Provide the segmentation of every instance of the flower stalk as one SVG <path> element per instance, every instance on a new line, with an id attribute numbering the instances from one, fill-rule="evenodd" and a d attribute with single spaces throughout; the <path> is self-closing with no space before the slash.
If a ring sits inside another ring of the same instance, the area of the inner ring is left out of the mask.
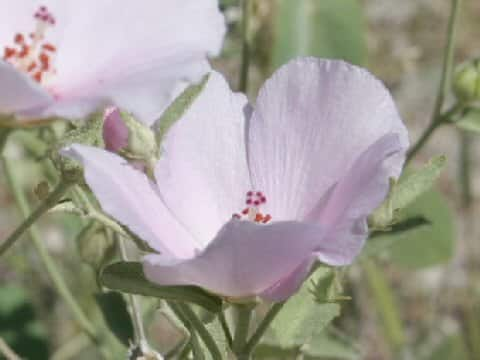
<path id="1" fill-rule="evenodd" d="M 269 310 L 261 322 L 252 336 L 245 345 L 243 349 L 243 353 L 247 354 L 251 354 L 256 346 L 259 342 L 272 322 L 284 306 L 285 301 L 281 302 L 276 302 Z"/>
<path id="2" fill-rule="evenodd" d="M 236 355 L 238 360 L 246 360 L 250 358 L 250 354 L 243 351 L 248 338 L 251 318 L 252 318 L 253 310 L 252 306 L 248 304 L 239 304 L 235 306 L 236 316 L 236 325 L 235 332 L 233 340 L 232 349 Z"/>
<path id="3" fill-rule="evenodd" d="M 416 154 L 426 143 L 437 128 L 441 125 L 445 123 L 445 116 L 441 113 L 449 88 L 449 82 L 452 74 L 453 64 L 453 59 L 455 46 L 455 40 L 458 16 L 461 0 L 452 0 L 452 5 L 448 23 L 447 36 L 447 41 L 443 59 L 442 72 L 440 83 L 431 118 L 430 124 L 424 131 L 417 142 L 411 148 L 407 155 L 407 161 L 411 160 Z"/>

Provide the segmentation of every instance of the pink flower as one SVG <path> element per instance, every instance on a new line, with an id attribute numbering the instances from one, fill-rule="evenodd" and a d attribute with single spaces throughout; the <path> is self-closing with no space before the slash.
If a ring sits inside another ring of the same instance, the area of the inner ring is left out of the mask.
<path id="1" fill-rule="evenodd" d="M 151 124 L 161 113 L 182 81 L 198 81 L 210 68 L 205 56 L 218 54 L 225 30 L 224 19 L 219 11 L 216 0 L 116 0 L 48 0 L 40 2 L 36 0 L 1 0 L 0 33 L 0 114 L 12 114 L 21 119 L 57 116 L 67 118 L 82 118 L 106 105 L 115 105 L 132 113 L 147 124 Z"/>
<path id="2" fill-rule="evenodd" d="M 233 94 L 220 74 L 212 73 L 204 90 L 183 117 L 168 132 L 163 143 L 162 156 L 155 168 L 156 185 L 116 155 L 100 149 L 78 145 L 71 146 L 64 153 L 81 161 L 85 167 L 85 177 L 106 212 L 127 226 L 160 253 L 144 257 L 144 272 L 150 281 L 163 285 L 193 284 L 224 296 L 233 297 L 259 296 L 276 300 L 283 299 L 295 292 L 316 260 L 335 266 L 350 264 L 361 249 L 368 234 L 366 218 L 379 205 L 387 193 L 389 177 L 397 177 L 401 171 L 408 142 L 407 133 L 388 91 L 367 71 L 340 61 L 300 58 L 282 67 L 268 80 L 260 91 L 254 111 L 243 94 Z"/>

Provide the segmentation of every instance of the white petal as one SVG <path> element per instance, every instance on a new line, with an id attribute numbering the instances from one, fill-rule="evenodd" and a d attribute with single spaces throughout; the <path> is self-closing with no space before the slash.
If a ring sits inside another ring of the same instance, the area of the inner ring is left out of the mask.
<path id="1" fill-rule="evenodd" d="M 248 143 L 249 161 L 252 180 L 256 188 L 265 192 L 268 199 L 265 210 L 270 212 L 275 220 L 303 219 L 326 193 L 336 183 L 347 173 L 358 156 L 383 135 L 394 132 L 399 135 L 402 148 L 406 149 L 408 144 L 407 133 L 389 93 L 381 83 L 366 71 L 341 61 L 322 60 L 313 58 L 299 58 L 280 68 L 265 84 L 259 94 L 256 108 L 249 124 Z M 403 155 L 390 160 L 390 175 L 394 176 L 399 174 L 403 161 Z"/>
<path id="2" fill-rule="evenodd" d="M 160 190 L 167 205 L 176 216 L 195 236 L 200 242 L 207 244 L 215 235 L 224 223 L 230 219 L 234 213 L 240 212 L 244 206 L 245 196 L 250 187 L 246 158 L 244 136 L 245 119 L 244 112 L 248 102 L 244 95 L 232 93 L 222 75 L 213 72 L 204 89 L 187 112 L 168 132 L 163 141 L 163 150 L 161 158 L 156 167 L 156 175 Z"/>
<path id="3" fill-rule="evenodd" d="M 119 1 L 107 0 L 86 0 L 71 8 L 77 13 L 66 29 L 56 63 L 58 76 L 51 86 L 52 91 L 65 101 L 79 101 L 83 104 L 81 109 L 85 114 L 98 106 L 98 102 L 82 101 L 99 97 L 124 109 L 130 111 L 141 120 L 151 125 L 171 99 L 171 94 L 178 82 L 183 80 L 196 81 L 209 69 L 206 59 L 206 55 L 214 55 L 219 52 L 225 30 L 224 20 L 218 9 L 217 0 L 184 0 L 180 2 L 171 0 L 145 0 L 138 2 L 123 0 Z M 62 115 L 68 116 L 68 106 L 52 111 L 62 111 Z M 78 116 L 78 107 L 73 115 Z"/>
<path id="4" fill-rule="evenodd" d="M 145 274 L 149 280 L 161 285 L 195 285 L 203 287 L 212 292 L 231 297 L 241 297 L 257 295 L 261 295 L 268 289 L 268 298 L 283 299 L 294 293 L 308 272 L 299 272 L 294 279 L 290 279 L 291 274 L 304 265 L 311 262 L 313 251 L 323 240 L 322 228 L 317 225 L 304 224 L 297 222 L 282 222 L 265 225 L 259 225 L 252 222 L 232 220 L 224 226 L 213 241 L 202 253 L 191 259 L 175 261 L 154 255 L 150 255 L 144 259 L 144 268 Z M 283 287 L 278 284 L 284 280 L 290 282 Z M 277 285 L 277 292 L 271 288 Z"/>
<path id="5" fill-rule="evenodd" d="M 84 165 L 85 179 L 99 201 L 104 211 L 128 227 L 151 247 L 166 255 L 181 258 L 191 257 L 198 248 L 190 235 L 176 220 L 164 205 L 155 187 L 144 174 L 130 166 L 124 159 L 110 152 L 97 148 L 76 144 L 62 150 L 62 154 L 78 160 Z"/>
<path id="6" fill-rule="evenodd" d="M 42 108 L 49 105 L 54 100 L 46 91 L 30 78 L 18 71 L 11 65 L 0 60 L 0 113 L 7 114 L 25 111 L 35 108 Z"/>

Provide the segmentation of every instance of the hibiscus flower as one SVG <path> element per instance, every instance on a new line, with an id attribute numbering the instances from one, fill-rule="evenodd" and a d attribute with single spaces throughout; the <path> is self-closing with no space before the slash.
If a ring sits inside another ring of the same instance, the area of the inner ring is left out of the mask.
<path id="1" fill-rule="evenodd" d="M 117 155 L 101 149 L 74 144 L 63 152 L 83 163 L 87 182 L 99 200 L 104 211 L 123 223 L 158 252 L 144 257 L 144 273 L 149 280 L 160 285 L 197 285 L 222 296 L 235 298 L 257 296 L 274 300 L 285 299 L 297 290 L 316 261 L 335 266 L 349 265 L 359 253 L 368 235 L 367 217 L 385 198 L 390 177 L 399 177 L 408 145 L 407 132 L 387 89 L 367 71 L 341 61 L 299 58 L 281 68 L 262 86 L 254 110 L 243 94 L 233 93 L 221 75 L 213 71 L 203 91 L 181 119 L 170 128 L 162 143 L 162 155 L 155 168 L 154 182 Z"/>
<path id="2" fill-rule="evenodd" d="M 106 105 L 114 105 L 131 112 L 139 119 L 149 124 L 156 120 L 170 100 L 180 82 L 197 80 L 210 69 L 205 56 L 218 54 L 225 30 L 225 25 L 216 0 L 144 0 L 140 1 L 122 0 L 47 0 L 40 2 L 36 0 L 0 0 L 0 52 L 0 99 L 0 116 L 7 117 L 13 115 L 19 119 L 39 119 L 53 116 L 67 118 L 82 118 Z"/>

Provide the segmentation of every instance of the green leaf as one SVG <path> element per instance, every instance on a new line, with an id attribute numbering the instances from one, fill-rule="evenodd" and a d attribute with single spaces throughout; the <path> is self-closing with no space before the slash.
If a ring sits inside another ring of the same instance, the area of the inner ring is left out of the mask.
<path id="1" fill-rule="evenodd" d="M 112 332 L 119 340 L 122 343 L 128 348 L 134 340 L 134 330 L 131 317 L 127 309 L 127 305 L 123 297 L 119 292 L 111 292 L 97 293 L 95 296 L 96 301 L 101 310 L 106 323 Z"/>
<path id="2" fill-rule="evenodd" d="M 113 290 L 129 293 L 155 297 L 170 300 L 183 301 L 196 304 L 212 312 L 217 312 L 221 310 L 222 300 L 214 295 L 194 286 L 161 286 L 154 284 L 147 280 L 143 272 L 142 264 L 138 262 L 119 262 L 107 266 L 101 273 L 100 278 L 103 285 Z"/>
<path id="3" fill-rule="evenodd" d="M 453 254 L 454 248 L 454 226 L 450 208 L 443 196 L 439 193 L 431 190 L 420 197 L 409 207 L 404 212 L 406 217 L 419 216 L 423 216 L 431 222 L 431 226 L 423 226 L 414 231 L 407 232 L 400 234 L 384 235 L 386 236 L 397 237 L 388 250 L 389 257 L 394 263 L 411 269 L 427 267 L 444 263 L 450 260 Z"/>
<path id="4" fill-rule="evenodd" d="M 463 130 L 473 133 L 478 134 L 480 134 L 480 109 L 474 108 L 472 108 L 467 112 L 465 116 L 460 119 L 459 121 L 455 122 L 456 126 Z"/>
<path id="5" fill-rule="evenodd" d="M 414 216 L 400 221 L 389 228 L 384 230 L 372 232 L 362 252 L 362 257 L 375 255 L 392 246 L 395 242 L 400 240 L 407 236 L 409 236 L 416 231 L 420 230 L 424 227 L 432 226 L 431 221 L 423 216 Z"/>
<path id="6" fill-rule="evenodd" d="M 273 345 L 285 350 L 297 348 L 308 342 L 314 336 L 327 326 L 332 320 L 340 314 L 340 305 L 332 303 L 319 304 L 311 293 L 311 282 L 307 280 L 298 293 L 291 297 L 271 324 L 271 333 L 267 345 Z M 318 281 L 319 276 L 322 276 L 325 269 L 321 268 L 311 276 L 310 280 Z"/>
<path id="7" fill-rule="evenodd" d="M 387 227 L 396 222 L 396 218 L 399 211 L 411 204 L 422 194 L 431 188 L 445 166 L 446 160 L 446 156 L 439 156 L 433 158 L 426 164 L 422 168 L 412 172 L 405 173 L 396 184 L 393 180 L 391 183 L 390 191 L 385 202 L 376 209 L 369 220 L 373 229 Z"/>
<path id="8" fill-rule="evenodd" d="M 327 58 L 343 59 L 352 63 L 360 65 L 365 64 L 366 58 L 366 47 L 365 30 L 363 16 L 358 0 L 279 0 L 275 28 L 275 35 L 273 51 L 273 69 L 295 57 L 308 55 Z"/>
<path id="9" fill-rule="evenodd" d="M 325 331 L 311 339 L 311 342 L 302 347 L 301 351 L 305 360 L 322 360 L 327 358 L 331 359 L 356 360 L 362 358 L 358 352 L 352 345 L 342 341 L 341 340 L 328 335 Z"/>
<path id="10" fill-rule="evenodd" d="M 205 86 L 209 78 L 209 74 L 206 74 L 198 84 L 191 85 L 184 90 L 167 108 L 163 113 L 160 119 L 156 123 L 156 128 L 155 130 L 157 143 L 161 145 L 161 141 L 169 129 L 175 122 L 181 118 L 201 92 Z"/>

